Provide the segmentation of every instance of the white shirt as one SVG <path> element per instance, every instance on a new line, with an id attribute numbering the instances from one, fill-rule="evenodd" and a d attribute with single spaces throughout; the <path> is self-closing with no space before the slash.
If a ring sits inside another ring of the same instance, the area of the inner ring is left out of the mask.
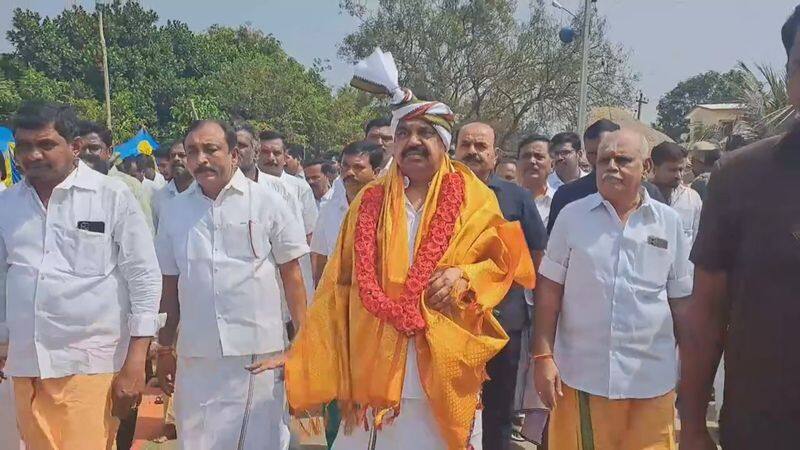
<path id="1" fill-rule="evenodd" d="M 162 213 L 162 210 L 170 199 L 174 198 L 179 193 L 173 179 L 166 186 L 156 191 L 153 195 L 151 202 L 153 226 L 155 231 L 158 229 L 159 219 Z"/>
<path id="2" fill-rule="evenodd" d="M 162 217 L 156 240 L 158 259 L 164 275 L 178 276 L 179 297 L 181 316 L 177 350 L 182 357 L 203 357 L 238 356 L 267 353 L 284 350 L 284 326 L 276 265 L 291 261 L 308 252 L 304 236 L 287 205 L 277 194 L 248 179 L 237 169 L 229 184 L 221 191 L 216 200 L 206 197 L 197 183 L 167 203 L 171 213 Z"/>
<path id="3" fill-rule="evenodd" d="M 258 171 L 258 183 L 267 187 L 280 195 L 287 203 L 293 212 L 296 219 L 296 225 L 307 235 L 313 231 L 313 224 L 310 230 L 304 219 L 304 206 L 301 202 L 300 191 L 291 179 L 305 182 L 283 172 L 288 177 L 277 177 Z M 309 305 L 313 300 L 315 289 L 313 281 L 313 272 L 309 253 L 300 258 L 300 266 L 306 290 Z M 290 319 L 288 308 L 284 301 L 284 317 L 287 323 Z M 316 221 L 316 204 L 314 204 L 314 217 Z M 278 280 L 282 290 L 282 282 Z"/>
<path id="4" fill-rule="evenodd" d="M 693 291 L 689 259 L 690 246 L 677 213 L 667 205 L 654 201 L 642 190 L 643 204 L 630 215 L 626 224 L 622 223 L 612 205 L 596 193 L 567 205 L 558 216 L 540 267 L 541 275 L 564 286 L 562 306 L 558 321 L 554 350 L 555 360 L 565 384 L 578 390 L 612 399 L 651 398 L 665 394 L 675 387 L 677 366 L 673 323 L 668 300 L 686 297 Z"/>
<path id="5" fill-rule="evenodd" d="M 305 226 L 306 234 L 311 234 L 316 223 L 318 212 L 315 198 L 312 190 L 309 184 L 303 179 L 291 175 L 284 171 L 279 178 L 284 181 L 286 185 L 290 190 L 294 190 L 296 197 L 300 201 L 303 222 Z"/>
<path id="6" fill-rule="evenodd" d="M 155 193 L 160 187 L 153 181 L 145 177 L 141 182 L 142 187 L 145 194 L 152 204 L 152 199 Z"/>
<path id="7" fill-rule="evenodd" d="M 103 175 L 79 161 L 77 168 L 53 190 L 48 206 L 44 207 L 34 189 L 26 182 L 18 183 L 0 196 L 0 211 L 8 212 L 0 222 L 0 343 L 9 341 L 9 353 L 5 371 L 11 376 L 55 378 L 78 374 L 113 373 L 122 367 L 131 336 L 153 336 L 157 331 L 161 281 L 148 223 L 130 190 L 120 181 Z"/>
<path id="8" fill-rule="evenodd" d="M 702 208 L 702 201 L 699 194 L 693 189 L 684 185 L 680 185 L 674 189 L 670 197 L 670 206 L 677 211 L 681 218 L 684 232 L 692 244 L 699 230 L 700 217 Z"/>
<path id="9" fill-rule="evenodd" d="M 334 195 L 327 201 L 323 202 L 319 212 L 319 216 L 314 229 L 310 245 L 311 251 L 317 254 L 325 256 L 329 256 L 333 253 L 341 228 L 343 221 L 347 214 L 349 207 L 347 200 L 346 195 Z"/>
<path id="10" fill-rule="evenodd" d="M 537 208 L 538 212 L 546 228 L 549 220 L 550 209 L 555 191 L 548 182 L 546 185 L 546 191 L 544 195 L 534 198 L 534 202 Z"/>
<path id="11" fill-rule="evenodd" d="M 166 186 L 167 182 L 163 175 L 159 172 L 157 170 L 152 181 L 154 182 L 158 189 L 160 189 Z"/>
<path id="12" fill-rule="evenodd" d="M 552 188 L 554 192 L 563 185 L 566 184 L 558 175 L 554 170 L 548 177 L 547 181 L 548 185 Z M 579 176 L 576 180 L 585 176 L 589 173 L 584 171 L 579 169 Z"/>
<path id="13" fill-rule="evenodd" d="M 414 339 L 409 339 L 406 366 L 403 385 L 402 398 L 411 399 L 425 399 L 426 397 L 420 379 L 415 343 Z M 407 222 L 408 240 L 409 264 L 413 264 L 415 253 L 415 244 L 423 216 L 423 210 L 416 210 L 406 196 L 405 199 L 405 210 Z"/>

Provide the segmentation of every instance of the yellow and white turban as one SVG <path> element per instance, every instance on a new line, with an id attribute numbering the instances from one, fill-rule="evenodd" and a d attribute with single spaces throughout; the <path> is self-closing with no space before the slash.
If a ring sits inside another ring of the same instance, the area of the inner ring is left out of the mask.
<path id="1" fill-rule="evenodd" d="M 355 66 L 355 72 L 350 84 L 358 89 L 375 94 L 389 96 L 393 111 L 392 116 L 391 128 L 393 134 L 400 120 L 408 120 L 418 118 L 429 122 L 437 132 L 448 149 L 452 138 L 452 131 L 455 119 L 453 111 L 446 104 L 435 101 L 422 101 L 416 98 L 410 89 L 400 87 L 397 67 L 390 52 L 383 53 L 380 48 L 376 48 L 374 52 Z"/>

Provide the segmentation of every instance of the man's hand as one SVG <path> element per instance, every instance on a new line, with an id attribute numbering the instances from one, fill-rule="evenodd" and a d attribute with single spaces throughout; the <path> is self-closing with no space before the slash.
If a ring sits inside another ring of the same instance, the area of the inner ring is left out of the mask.
<path id="1" fill-rule="evenodd" d="M 3 372 L 4 367 L 6 362 L 6 357 L 4 356 L 0 356 L 0 383 L 2 383 L 6 378 Z"/>
<path id="2" fill-rule="evenodd" d="M 272 370 L 283 367 L 287 359 L 286 352 L 282 352 L 258 361 L 244 368 L 253 374 L 259 374 L 268 370 Z"/>
<path id="3" fill-rule="evenodd" d="M 145 381 L 144 364 L 130 363 L 126 363 L 114 379 L 112 383 L 112 415 L 121 419 L 125 418 L 129 415 L 131 410 L 138 406 L 141 399 L 141 395 L 145 387 Z"/>
<path id="4" fill-rule="evenodd" d="M 680 439 L 679 450 L 717 450 L 717 447 L 710 435 L 707 428 L 705 428 L 694 430 L 681 430 Z"/>
<path id="5" fill-rule="evenodd" d="M 174 388 L 176 369 L 176 358 L 173 352 L 169 352 L 161 350 L 158 355 L 156 372 L 160 387 L 166 395 L 170 396 L 174 393 Z"/>
<path id="6" fill-rule="evenodd" d="M 535 361 L 534 366 L 534 384 L 541 399 L 545 406 L 551 410 L 555 408 L 557 401 L 557 397 L 563 397 L 562 384 L 559 371 L 555 363 L 552 358 L 546 358 Z"/>
<path id="7" fill-rule="evenodd" d="M 454 300 L 452 293 L 457 286 L 463 290 L 466 288 L 467 281 L 463 278 L 463 273 L 461 269 L 453 267 L 447 269 L 435 271 L 430 280 L 428 289 L 425 294 L 425 298 L 427 306 L 432 309 L 437 311 L 441 311 L 447 308 Z"/>

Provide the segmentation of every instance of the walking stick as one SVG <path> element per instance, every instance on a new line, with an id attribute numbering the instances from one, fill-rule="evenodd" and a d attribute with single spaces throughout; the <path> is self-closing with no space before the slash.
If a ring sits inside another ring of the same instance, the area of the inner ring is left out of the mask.
<path id="1" fill-rule="evenodd" d="M 368 447 L 368 450 L 375 450 L 376 448 L 377 434 L 377 428 L 373 423 L 373 427 L 371 428 Z"/>

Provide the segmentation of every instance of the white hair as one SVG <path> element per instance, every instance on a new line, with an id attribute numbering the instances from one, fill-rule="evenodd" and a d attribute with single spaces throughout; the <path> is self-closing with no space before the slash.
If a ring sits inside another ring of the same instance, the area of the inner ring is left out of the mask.
<path id="1" fill-rule="evenodd" d="M 605 149 L 616 150 L 620 139 L 620 136 L 625 133 L 629 133 L 635 135 L 640 141 L 639 151 L 644 161 L 650 158 L 652 149 L 645 136 L 638 132 L 628 128 L 622 128 L 622 129 L 611 132 L 604 136 L 599 146 L 598 150 Z"/>

